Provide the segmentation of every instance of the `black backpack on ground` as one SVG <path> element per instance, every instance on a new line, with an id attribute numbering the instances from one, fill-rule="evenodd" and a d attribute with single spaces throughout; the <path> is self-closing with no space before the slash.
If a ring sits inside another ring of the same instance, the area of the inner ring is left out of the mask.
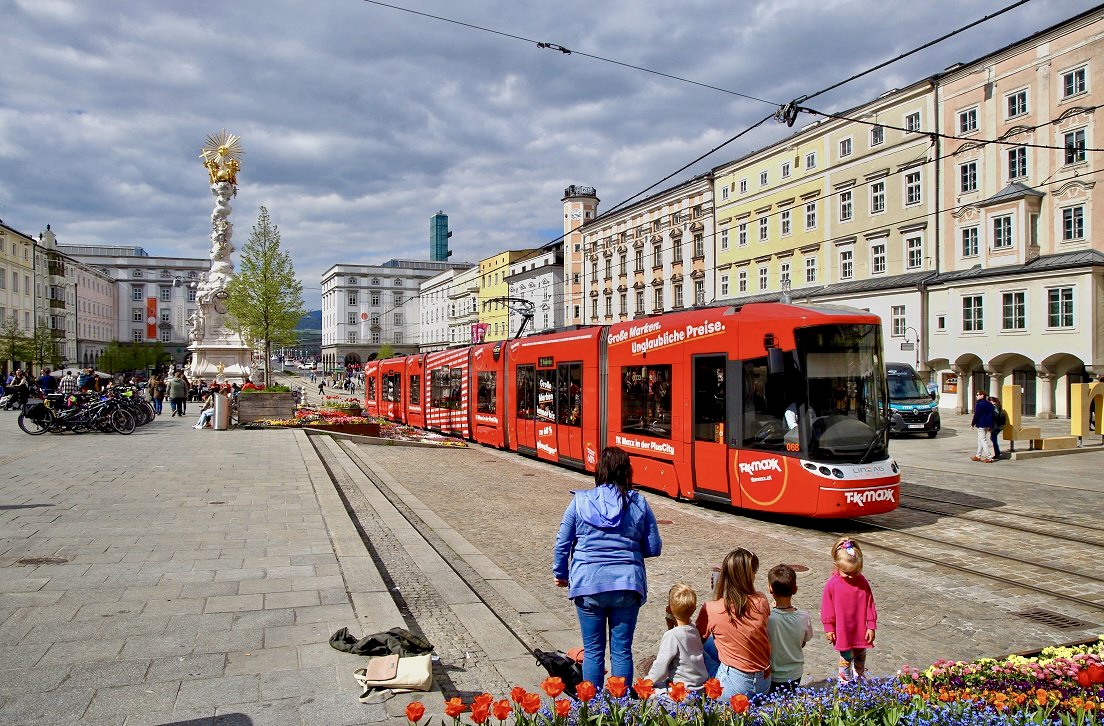
<path id="1" fill-rule="evenodd" d="M 573 698 L 576 698 L 576 688 L 583 681 L 581 665 L 561 651 L 548 651 L 534 650 L 533 654 L 536 659 L 537 664 L 543 667 L 551 677 L 560 677 L 565 686 L 565 692 Z"/>

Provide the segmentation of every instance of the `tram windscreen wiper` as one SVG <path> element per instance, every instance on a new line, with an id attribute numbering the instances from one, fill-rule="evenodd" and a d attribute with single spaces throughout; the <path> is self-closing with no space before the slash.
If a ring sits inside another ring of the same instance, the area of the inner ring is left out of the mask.
<path id="1" fill-rule="evenodd" d="M 883 429 L 887 424 L 884 417 L 879 417 L 873 436 L 862 457 L 861 456 L 857 464 L 866 464 L 868 458 L 872 452 L 876 443 L 882 440 L 882 433 Z"/>

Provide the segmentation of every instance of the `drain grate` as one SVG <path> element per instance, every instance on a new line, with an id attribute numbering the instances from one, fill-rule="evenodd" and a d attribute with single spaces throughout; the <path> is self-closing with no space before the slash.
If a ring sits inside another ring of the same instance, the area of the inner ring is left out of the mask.
<path id="1" fill-rule="evenodd" d="M 1091 624 L 1080 620 L 1046 610 L 1036 608 L 1014 613 L 1016 616 L 1046 625 L 1057 629 L 1066 630 L 1081 629 L 1093 627 Z"/>
<path id="2" fill-rule="evenodd" d="M 57 565 L 66 564 L 70 561 L 66 558 L 54 557 L 28 557 L 16 561 L 15 565 L 24 566 L 51 565 Z"/>
<path id="3" fill-rule="evenodd" d="M 210 505 L 221 505 L 226 504 L 226 501 L 215 500 L 206 502 Z"/>

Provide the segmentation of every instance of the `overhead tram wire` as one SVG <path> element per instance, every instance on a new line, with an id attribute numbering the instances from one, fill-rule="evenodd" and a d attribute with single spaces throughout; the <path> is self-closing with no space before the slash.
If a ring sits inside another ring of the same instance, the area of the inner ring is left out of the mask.
<path id="1" fill-rule="evenodd" d="M 404 12 L 519 41 L 534 45 L 538 48 L 556 51 L 564 55 L 576 55 L 627 68 L 692 85 L 777 107 L 779 103 L 759 98 L 751 95 L 649 68 L 569 48 L 559 44 L 534 39 L 446 17 L 395 5 L 376 0 L 362 0 L 366 3 Z"/>

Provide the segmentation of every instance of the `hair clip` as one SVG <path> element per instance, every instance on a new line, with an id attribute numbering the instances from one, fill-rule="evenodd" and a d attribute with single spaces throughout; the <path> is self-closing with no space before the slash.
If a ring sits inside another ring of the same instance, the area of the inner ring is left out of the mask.
<path id="1" fill-rule="evenodd" d="M 838 550 L 844 550 L 849 556 L 854 556 L 855 552 L 855 549 L 853 541 L 849 539 L 845 539 L 840 541 L 836 548 Z"/>

